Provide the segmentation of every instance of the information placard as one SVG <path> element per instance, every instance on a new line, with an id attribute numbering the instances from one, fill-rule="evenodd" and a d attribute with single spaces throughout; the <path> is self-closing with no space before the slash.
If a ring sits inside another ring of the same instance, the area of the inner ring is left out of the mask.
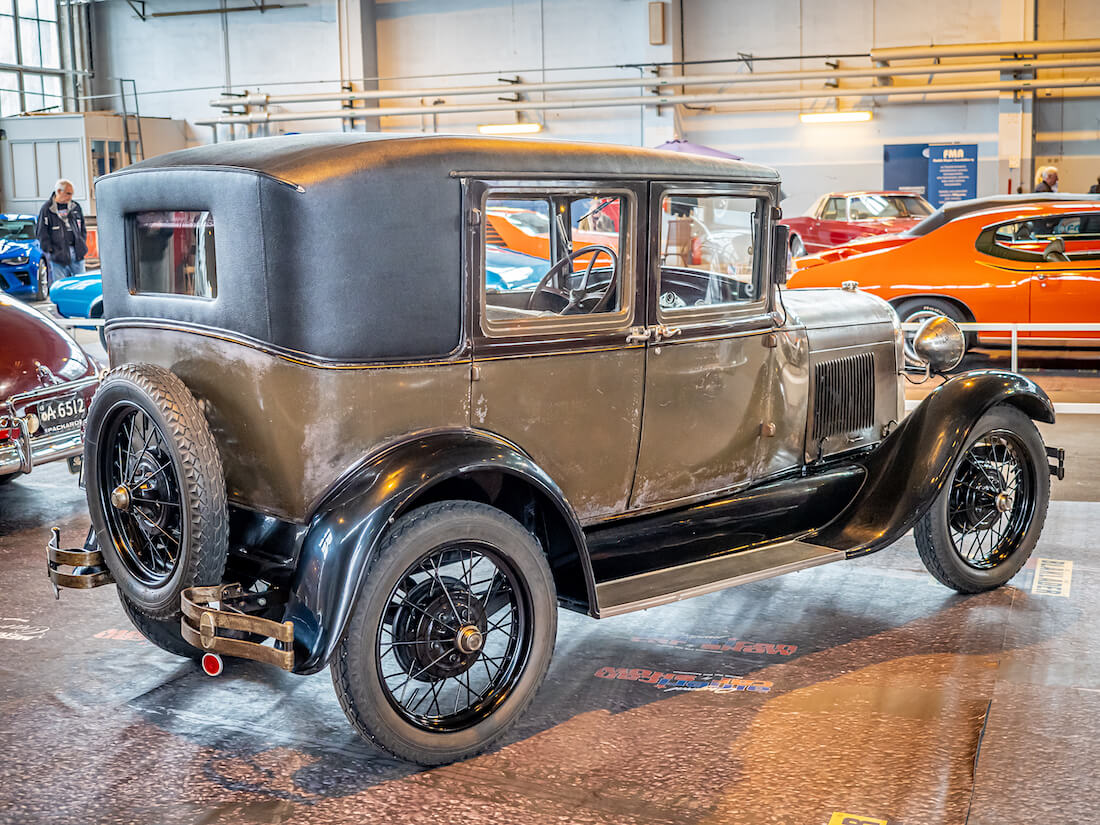
<path id="1" fill-rule="evenodd" d="M 977 197 L 977 144 L 933 144 L 928 147 L 929 154 L 927 198 L 933 206 L 939 207 L 947 203 Z"/>

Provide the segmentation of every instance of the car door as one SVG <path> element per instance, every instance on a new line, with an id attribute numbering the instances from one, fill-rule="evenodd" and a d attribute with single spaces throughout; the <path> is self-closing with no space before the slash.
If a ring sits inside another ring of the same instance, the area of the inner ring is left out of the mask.
<path id="1" fill-rule="evenodd" d="M 639 442 L 645 361 L 644 343 L 631 336 L 631 329 L 642 317 L 638 289 L 638 270 L 645 258 L 637 227 L 647 194 L 642 183 L 547 181 L 473 181 L 466 184 L 467 266 L 470 273 L 473 353 L 470 407 L 471 426 L 502 436 L 532 457 L 556 482 L 581 520 L 588 523 L 627 509 Z M 532 246 L 523 255 L 499 248 L 483 217 L 494 212 L 505 215 L 546 240 L 540 248 Z"/>
<path id="2" fill-rule="evenodd" d="M 654 183 L 650 191 L 649 305 L 645 395 L 638 463 L 630 507 L 643 509 L 734 490 L 751 483 L 770 387 L 773 318 L 762 287 L 766 272 L 766 243 L 762 243 L 775 195 L 766 186 L 684 186 Z M 699 254 L 685 259 L 679 250 L 686 246 L 696 248 Z M 683 238 L 685 224 L 692 235 Z"/>
<path id="3" fill-rule="evenodd" d="M 1000 265 L 1028 282 L 1029 321 L 1033 323 L 1095 323 L 1100 316 L 1100 213 L 1036 218 L 986 229 L 979 240 L 979 249 L 1004 260 Z M 1098 333 L 1084 331 L 1037 330 L 1023 333 L 1024 338 L 1096 338 Z"/>

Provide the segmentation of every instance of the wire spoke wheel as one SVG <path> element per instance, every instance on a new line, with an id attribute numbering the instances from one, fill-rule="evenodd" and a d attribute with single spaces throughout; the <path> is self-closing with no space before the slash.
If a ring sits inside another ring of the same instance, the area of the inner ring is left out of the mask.
<path id="1" fill-rule="evenodd" d="M 1028 559 L 1042 530 L 1049 499 L 1050 479 L 1044 443 L 1034 424 L 1022 411 L 1002 404 L 986 413 L 975 425 L 936 501 L 915 527 L 914 535 L 921 560 L 936 579 L 962 593 L 974 593 L 998 587 L 1009 581 Z"/>
<path id="2" fill-rule="evenodd" d="M 531 648 L 530 595 L 508 562 L 488 545 L 469 541 L 433 548 L 408 569 L 390 593 L 378 627 L 376 659 L 383 691 L 394 709 L 408 722 L 426 731 L 445 732 L 462 730 L 486 719 L 510 694 L 529 657 Z"/>
<path id="3" fill-rule="evenodd" d="M 127 571 L 137 580 L 150 587 L 161 586 L 173 576 L 188 538 L 186 524 L 182 516 L 181 482 L 164 433 L 148 414 L 137 405 L 122 403 L 115 407 L 107 417 L 97 471 L 102 482 L 99 493 L 111 536 Z"/>
<path id="4" fill-rule="evenodd" d="M 228 511 L 223 473 L 217 447 L 199 404 L 180 378 L 163 367 L 147 364 L 125 364 L 112 370 L 102 382 L 91 403 L 85 423 L 84 461 L 89 512 L 104 560 L 129 608 L 155 622 L 179 620 L 180 592 L 189 586 L 219 584 L 225 567 L 228 541 Z M 146 621 L 143 633 L 158 645 L 161 634 L 145 630 L 155 625 Z"/>

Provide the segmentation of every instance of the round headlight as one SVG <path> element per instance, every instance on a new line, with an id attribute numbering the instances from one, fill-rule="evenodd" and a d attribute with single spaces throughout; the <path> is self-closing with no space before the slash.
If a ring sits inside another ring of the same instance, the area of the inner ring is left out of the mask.
<path id="1" fill-rule="evenodd" d="M 929 365 L 933 371 L 942 372 L 951 370 L 960 363 L 965 353 L 965 338 L 963 332 L 955 321 L 945 316 L 936 315 L 924 321 L 914 335 L 912 346 L 918 358 Z"/>

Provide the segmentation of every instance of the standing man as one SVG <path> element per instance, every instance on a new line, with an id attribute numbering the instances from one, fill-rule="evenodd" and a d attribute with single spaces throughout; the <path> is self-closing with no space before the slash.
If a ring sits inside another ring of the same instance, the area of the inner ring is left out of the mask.
<path id="1" fill-rule="evenodd" d="M 1058 192 L 1057 184 L 1059 177 L 1057 167 L 1051 166 L 1045 166 L 1038 170 L 1035 191 L 1036 193 L 1043 192 Z"/>
<path id="2" fill-rule="evenodd" d="M 56 279 L 86 272 L 84 260 L 87 253 L 86 237 L 87 231 L 81 208 L 73 199 L 74 189 L 71 181 L 61 178 L 55 185 L 54 193 L 40 209 L 37 222 L 36 235 L 49 264 L 49 281 L 51 285 Z"/>

